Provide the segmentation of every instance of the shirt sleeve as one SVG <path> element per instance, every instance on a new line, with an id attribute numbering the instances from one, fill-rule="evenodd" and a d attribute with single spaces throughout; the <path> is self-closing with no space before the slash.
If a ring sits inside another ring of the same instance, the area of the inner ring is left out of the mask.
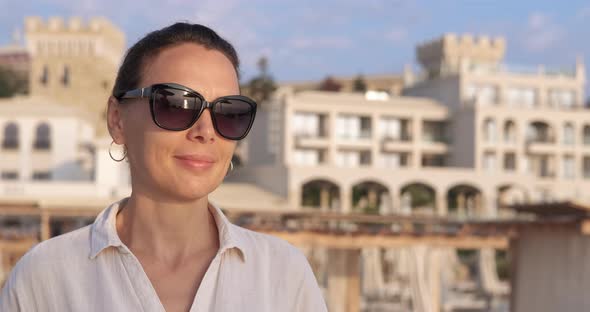
<path id="1" fill-rule="evenodd" d="M 23 259 L 21 259 L 13 269 L 5 282 L 1 292 L 0 293 L 0 311 L 22 312 L 29 311 L 24 306 L 24 301 L 22 297 L 23 295 L 20 289 L 22 285 L 19 285 L 19 276 L 22 283 L 24 278 L 19 273 L 23 264 Z"/>
<path id="2" fill-rule="evenodd" d="M 295 296 L 295 303 L 293 312 L 327 312 L 327 307 L 321 290 L 318 284 L 315 276 L 307 259 L 303 256 L 303 276 Z"/>

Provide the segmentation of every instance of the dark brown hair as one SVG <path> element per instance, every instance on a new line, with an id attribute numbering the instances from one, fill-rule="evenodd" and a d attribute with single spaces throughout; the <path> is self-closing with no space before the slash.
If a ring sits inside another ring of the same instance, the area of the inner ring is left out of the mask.
<path id="1" fill-rule="evenodd" d="M 127 52 L 122 64 L 119 69 L 112 92 L 113 95 L 122 92 L 138 88 L 141 80 L 145 63 L 151 58 L 156 56 L 164 48 L 183 43 L 194 43 L 202 46 L 208 49 L 216 50 L 224 54 L 232 63 L 239 78 L 239 61 L 238 56 L 233 46 L 226 40 L 221 37 L 213 30 L 203 25 L 180 22 L 164 28 L 151 32 L 134 44 Z"/>

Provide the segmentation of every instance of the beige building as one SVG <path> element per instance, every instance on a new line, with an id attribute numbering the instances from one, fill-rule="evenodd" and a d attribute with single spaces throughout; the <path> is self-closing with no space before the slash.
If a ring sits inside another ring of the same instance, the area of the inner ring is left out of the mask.
<path id="1" fill-rule="evenodd" d="M 404 96 L 376 97 L 372 94 L 326 93 L 315 91 L 296 92 L 286 87 L 278 92 L 274 102 L 259 114 L 249 139 L 250 166 L 241 173 L 240 179 L 251 181 L 286 197 L 293 207 L 315 206 L 347 212 L 361 210 L 384 213 L 428 211 L 440 215 L 453 214 L 486 217 L 499 215 L 498 206 L 504 201 L 541 201 L 572 198 L 589 200 L 586 190 L 590 185 L 590 111 L 583 106 L 585 77 L 583 66 L 579 61 L 571 71 L 554 71 L 541 67 L 534 70 L 514 69 L 501 64 L 506 47 L 503 39 L 474 38 L 470 36 L 445 35 L 441 38 L 417 47 L 418 58 L 424 70 L 423 78 L 404 89 Z"/>
<path id="2" fill-rule="evenodd" d="M 114 83 L 116 73 L 126 47 L 124 34 L 108 20 L 103 18 L 92 18 L 86 23 L 79 18 L 72 18 L 66 21 L 61 18 L 55 17 L 45 21 L 37 17 L 26 17 L 25 22 L 25 36 L 26 46 L 31 56 L 30 87 L 30 95 L 48 97 L 59 103 L 76 106 L 89 110 L 99 116 L 104 116 L 107 100 Z M 107 133 L 103 122 L 99 122 L 97 129 L 98 133 Z"/>
<path id="3" fill-rule="evenodd" d="M 581 60 L 569 71 L 556 71 L 541 66 L 533 69 L 510 67 L 502 64 L 506 47 L 503 39 L 497 38 L 446 35 L 417 47 L 417 58 L 424 69 L 415 82 L 409 79 L 402 96 L 388 95 L 371 90 L 365 94 L 302 91 L 294 86 L 283 87 L 260 112 L 249 139 L 249 164 L 235 175 L 236 180 L 254 183 L 285 198 L 292 209 L 390 214 L 426 214 L 465 219 L 496 219 L 512 214 L 502 206 L 510 203 L 543 202 L 574 199 L 583 203 L 590 200 L 590 130 L 590 110 L 584 106 L 585 71 Z M 410 300 L 416 311 L 490 311 L 490 305 L 495 305 L 499 311 L 505 311 L 510 286 L 498 278 L 496 267 L 497 254 L 491 249 L 454 251 L 430 246 L 412 246 L 411 249 L 364 250 L 361 264 L 363 275 L 361 308 L 365 311 L 384 311 L 395 306 L 397 298 L 403 298 L 411 287 L 402 284 L 405 275 L 409 280 L 420 279 L 426 272 L 403 265 L 407 254 L 423 253 L 429 278 L 422 282 L 426 290 Z M 345 307 L 339 305 L 341 283 L 326 273 L 337 258 L 330 252 L 315 251 L 309 254 L 311 260 L 320 264 L 319 281 L 326 290 L 326 298 L 332 311 L 345 311 Z M 465 264 L 476 272 L 476 276 L 465 274 Z M 392 270 L 397 277 L 389 280 Z"/>

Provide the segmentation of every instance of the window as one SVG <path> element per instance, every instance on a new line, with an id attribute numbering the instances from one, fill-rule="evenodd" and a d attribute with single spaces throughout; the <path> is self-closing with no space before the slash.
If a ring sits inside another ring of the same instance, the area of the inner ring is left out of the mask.
<path id="1" fill-rule="evenodd" d="M 320 119 L 318 114 L 310 113 L 296 113 L 293 120 L 293 129 L 295 136 L 312 137 L 318 137 L 320 133 Z"/>
<path id="2" fill-rule="evenodd" d="M 364 151 L 360 153 L 360 164 L 366 166 L 371 165 L 371 152 L 369 151 Z"/>
<path id="3" fill-rule="evenodd" d="M 33 173 L 33 180 L 49 180 L 51 179 L 51 175 L 50 172 L 46 171 L 37 171 Z"/>
<path id="4" fill-rule="evenodd" d="M 485 154 L 484 152 L 483 162 L 483 166 L 484 170 L 489 171 L 494 171 L 497 169 L 496 166 L 496 155 L 492 152 L 486 152 Z"/>
<path id="5" fill-rule="evenodd" d="M 574 107 L 576 94 L 574 91 L 562 90 L 556 90 L 554 89 L 549 91 L 548 97 L 549 105 L 554 108 L 562 108 L 569 109 Z"/>
<path id="6" fill-rule="evenodd" d="M 446 159 L 444 155 L 428 154 L 423 154 L 421 160 L 423 168 L 424 167 L 444 167 L 446 162 Z"/>
<path id="7" fill-rule="evenodd" d="M 496 141 L 496 132 L 497 134 L 496 122 L 492 119 L 486 119 L 484 123 L 484 137 L 486 142 L 491 143 L 495 143 Z"/>
<path id="8" fill-rule="evenodd" d="M 12 122 L 9 122 L 4 128 L 4 137 L 2 145 L 3 149 L 18 149 L 19 145 L 19 129 L 16 123 Z"/>
<path id="9" fill-rule="evenodd" d="M 299 149 L 294 151 L 294 162 L 296 165 L 311 166 L 318 165 L 322 160 L 320 151 L 316 150 L 309 150 Z"/>
<path id="10" fill-rule="evenodd" d="M 574 145 L 575 143 L 575 132 L 574 127 L 573 125 L 568 123 L 569 124 L 565 124 L 563 128 L 563 144 L 566 145 Z"/>
<path id="11" fill-rule="evenodd" d="M 402 139 L 401 126 L 401 120 L 394 118 L 384 118 L 379 121 L 379 135 L 381 138 L 390 139 L 397 141 Z"/>
<path id="12" fill-rule="evenodd" d="M 517 137 L 516 139 L 517 133 L 515 123 L 512 121 L 508 121 L 505 123 L 504 130 L 504 142 L 507 143 L 516 143 Z"/>
<path id="13" fill-rule="evenodd" d="M 583 175 L 585 179 L 590 179 L 590 156 L 585 156 L 583 159 Z"/>
<path id="14" fill-rule="evenodd" d="M 575 177 L 575 162 L 574 157 L 570 156 L 565 156 L 562 160 L 562 169 L 563 177 L 566 179 L 574 179 Z"/>
<path id="15" fill-rule="evenodd" d="M 506 153 L 504 156 L 504 169 L 507 171 L 516 171 L 516 157 L 514 153 Z"/>
<path id="16" fill-rule="evenodd" d="M 346 115 L 342 115 L 337 117 L 336 122 L 336 134 L 338 138 L 345 139 L 353 139 L 370 138 L 371 134 L 371 121 L 369 117 L 365 117 Z"/>
<path id="17" fill-rule="evenodd" d="M 65 86 L 69 86 L 70 80 L 70 73 L 69 66 L 65 65 L 64 68 L 62 79 L 62 84 Z"/>
<path id="18" fill-rule="evenodd" d="M 40 83 L 44 86 L 46 86 L 48 84 L 49 80 L 49 69 L 47 65 L 44 65 L 42 71 L 42 73 L 40 79 Z"/>
<path id="19" fill-rule="evenodd" d="M 506 90 L 506 102 L 509 106 L 516 107 L 520 107 L 531 108 L 537 105 L 537 96 L 536 91 L 532 88 L 523 88 L 511 87 Z"/>
<path id="20" fill-rule="evenodd" d="M 1 179 L 4 180 L 17 180 L 18 178 L 18 172 L 14 171 L 3 171 L 1 174 Z"/>
<path id="21" fill-rule="evenodd" d="M 423 127 L 422 134 L 423 134 L 422 138 L 423 142 L 433 142 L 446 143 L 450 143 L 450 139 L 447 134 L 447 123 L 440 121 L 428 121 L 424 120 L 422 126 Z"/>
<path id="22" fill-rule="evenodd" d="M 389 168 L 393 169 L 402 167 L 406 167 L 408 162 L 408 157 L 407 153 L 383 153 L 379 158 L 379 164 L 378 162 L 379 167 L 384 168 Z"/>
<path id="23" fill-rule="evenodd" d="M 476 101 L 477 105 L 493 105 L 498 103 L 498 88 L 491 85 L 476 85 L 472 84 L 467 87 L 466 94 L 467 99 L 474 100 Z"/>
<path id="24" fill-rule="evenodd" d="M 34 148 L 40 150 L 46 150 L 51 148 L 50 133 L 50 128 L 48 124 L 46 123 L 42 123 L 37 126 L 36 131 L 36 135 L 34 143 Z"/>
<path id="25" fill-rule="evenodd" d="M 584 145 L 590 145 L 590 125 L 585 125 L 583 131 L 583 139 Z"/>
<path id="26" fill-rule="evenodd" d="M 341 151 L 336 154 L 336 164 L 340 167 L 358 167 L 360 163 L 360 153 L 357 151 Z"/>

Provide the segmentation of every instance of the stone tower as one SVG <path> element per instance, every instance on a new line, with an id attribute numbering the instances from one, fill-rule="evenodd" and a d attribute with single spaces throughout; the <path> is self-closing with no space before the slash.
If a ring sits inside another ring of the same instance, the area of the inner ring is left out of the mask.
<path id="1" fill-rule="evenodd" d="M 125 36 L 118 28 L 105 18 L 92 18 L 86 24 L 79 18 L 71 18 L 67 22 L 60 18 L 54 17 L 45 22 L 40 17 L 26 17 L 25 22 L 25 30 L 26 46 L 31 55 L 30 80 L 29 88 L 31 96 L 38 96 L 50 98 L 59 103 L 76 106 L 91 111 L 96 118 L 98 135 L 106 134 L 106 125 L 104 119 L 107 100 L 114 83 L 116 72 L 121 61 L 125 48 Z"/>

